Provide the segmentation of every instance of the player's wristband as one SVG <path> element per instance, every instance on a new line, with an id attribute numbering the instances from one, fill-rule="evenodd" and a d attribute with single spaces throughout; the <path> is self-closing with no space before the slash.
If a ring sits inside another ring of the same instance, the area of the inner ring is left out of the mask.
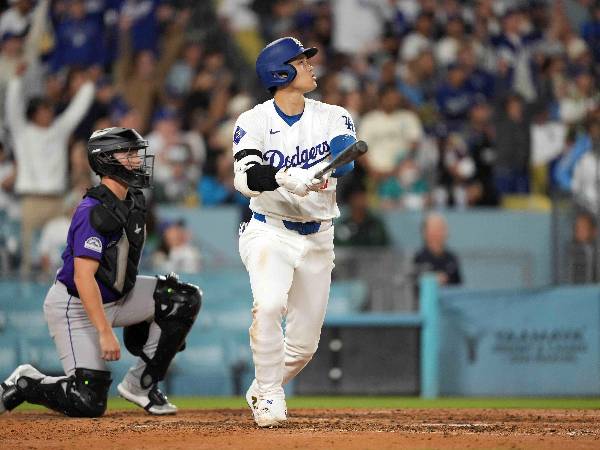
<path id="1" fill-rule="evenodd" d="M 269 191 L 273 191 L 280 187 L 275 178 L 275 174 L 277 173 L 278 169 L 270 165 L 265 165 L 255 164 L 246 171 L 248 188 L 254 191 L 260 192 Z"/>

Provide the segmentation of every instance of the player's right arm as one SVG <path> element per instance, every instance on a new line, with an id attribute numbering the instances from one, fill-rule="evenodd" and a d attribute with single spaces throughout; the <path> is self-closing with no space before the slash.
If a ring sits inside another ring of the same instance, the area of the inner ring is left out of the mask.
<path id="1" fill-rule="evenodd" d="M 108 361 L 120 359 L 120 347 L 105 313 L 102 300 L 101 292 L 95 277 L 97 271 L 105 249 L 109 241 L 105 236 L 101 234 L 92 226 L 90 218 L 91 207 L 79 207 L 74 214 L 71 226 L 73 233 L 74 281 L 79 297 L 90 320 L 98 332 L 102 358 Z"/>
<path id="2" fill-rule="evenodd" d="M 275 178 L 278 169 L 268 164 L 263 164 L 264 134 L 264 127 L 267 120 L 260 120 L 260 113 L 255 109 L 244 112 L 237 120 L 234 128 L 233 141 L 234 171 L 234 185 L 237 190 L 247 197 L 257 197 L 261 192 L 272 191 L 280 187 Z"/>
<path id="3" fill-rule="evenodd" d="M 120 357 L 120 347 L 111 325 L 106 316 L 99 287 L 95 278 L 95 274 L 99 266 L 99 261 L 93 259 L 81 257 L 76 257 L 74 260 L 74 281 L 81 301 L 90 320 L 98 332 L 100 345 L 102 354 L 102 358 L 108 361 L 118 360 Z"/>
<path id="4" fill-rule="evenodd" d="M 263 156 L 265 129 L 267 123 L 266 118 L 262 116 L 259 110 L 255 108 L 242 114 L 236 122 L 234 130 L 233 141 L 234 167 L 234 185 L 237 190 L 247 197 L 255 197 L 266 191 L 273 191 L 281 187 L 292 193 L 302 197 L 306 196 L 315 183 L 320 184 L 323 180 L 313 180 L 313 172 L 298 167 L 284 168 L 279 168 L 263 163 Z"/>

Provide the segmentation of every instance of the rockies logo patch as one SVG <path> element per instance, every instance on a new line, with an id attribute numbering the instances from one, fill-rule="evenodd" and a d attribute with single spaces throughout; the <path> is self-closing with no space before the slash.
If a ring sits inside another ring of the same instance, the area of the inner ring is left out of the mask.
<path id="1" fill-rule="evenodd" d="M 90 237 L 85 241 L 84 246 L 84 248 L 100 253 L 102 252 L 102 244 L 99 238 L 95 237 Z"/>

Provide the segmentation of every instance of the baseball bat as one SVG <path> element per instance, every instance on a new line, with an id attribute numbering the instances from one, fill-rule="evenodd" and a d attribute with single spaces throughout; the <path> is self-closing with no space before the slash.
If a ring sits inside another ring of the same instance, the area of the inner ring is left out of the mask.
<path id="1" fill-rule="evenodd" d="M 355 160 L 367 152 L 368 146 L 365 141 L 359 140 L 350 145 L 343 150 L 327 165 L 316 173 L 314 177 L 317 178 L 321 178 L 325 174 L 336 169 L 337 168 Z"/>

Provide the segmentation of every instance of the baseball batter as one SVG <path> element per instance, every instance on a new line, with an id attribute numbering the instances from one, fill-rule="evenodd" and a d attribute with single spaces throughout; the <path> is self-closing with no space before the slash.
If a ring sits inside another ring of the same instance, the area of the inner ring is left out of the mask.
<path id="1" fill-rule="evenodd" d="M 336 178 L 352 170 L 353 162 L 338 168 L 330 178 L 315 179 L 315 173 L 330 159 L 356 140 L 352 118 L 346 109 L 305 98 L 304 94 L 315 90 L 317 83 L 309 59 L 317 53 L 317 48 L 304 48 L 297 39 L 286 37 L 273 42 L 263 49 L 256 60 L 256 71 L 261 82 L 275 97 L 240 115 L 234 128 L 233 145 L 236 190 L 251 198 L 250 205 L 253 215 L 251 221 L 240 229 L 239 252 L 249 274 L 253 297 L 253 321 L 249 331 L 256 377 L 245 396 L 259 427 L 276 426 L 288 419 L 283 386 L 296 376 L 309 362 L 317 348 L 327 305 L 334 259 L 332 220 L 340 215 L 336 202 Z M 285 335 L 281 326 L 286 318 Z"/>
<path id="2" fill-rule="evenodd" d="M 201 295 L 197 286 L 179 282 L 175 273 L 164 277 L 138 276 L 138 265 L 145 240 L 146 209 L 144 196 L 140 188 L 150 187 L 154 156 L 146 154 L 148 145 L 134 129 L 116 127 L 95 131 L 88 141 L 88 156 L 91 168 L 101 177 L 101 184 L 89 190 L 74 213 L 68 234 L 67 246 L 62 256 L 63 264 L 45 299 L 44 313 L 66 375 L 59 377 L 46 376 L 30 365 L 20 365 L 0 386 L 0 413 L 13 409 L 25 401 L 45 406 L 72 417 L 99 417 L 105 412 L 108 391 L 112 380 L 106 362 L 120 359 L 120 345 L 111 327 L 124 327 L 124 341 L 128 350 L 140 358 L 117 387 L 120 395 L 143 408 L 150 414 L 173 414 L 178 410 L 157 387 L 176 353 L 180 351 L 200 309 Z"/>

